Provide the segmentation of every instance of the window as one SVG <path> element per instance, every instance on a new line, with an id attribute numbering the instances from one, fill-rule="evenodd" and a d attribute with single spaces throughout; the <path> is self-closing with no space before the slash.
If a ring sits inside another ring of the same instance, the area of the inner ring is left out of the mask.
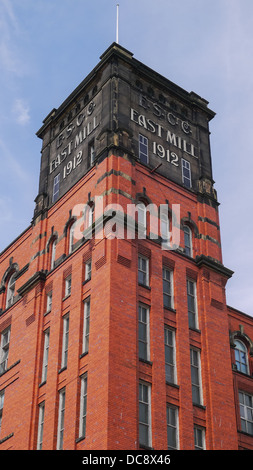
<path id="1" fill-rule="evenodd" d="M 42 374 L 42 383 L 46 381 L 47 377 L 48 360 L 49 348 L 49 339 L 50 333 L 49 329 L 44 332 L 44 346 L 43 355 Z"/>
<path id="2" fill-rule="evenodd" d="M 186 225 L 185 224 L 183 229 L 184 231 L 184 253 L 189 256 L 192 257 L 192 233 L 190 227 Z"/>
<path id="3" fill-rule="evenodd" d="M 71 282 L 72 280 L 71 275 L 69 276 L 65 279 L 65 297 L 68 297 L 71 293 Z"/>
<path id="4" fill-rule="evenodd" d="M 87 281 L 91 279 L 91 274 L 92 262 L 93 261 L 89 260 L 85 263 L 85 281 Z"/>
<path id="5" fill-rule="evenodd" d="M 139 224 L 144 227 L 146 228 L 146 207 L 144 203 L 138 203 L 137 205 L 138 223 Z"/>
<path id="6" fill-rule="evenodd" d="M 59 403 L 58 420 L 57 439 L 57 450 L 61 450 L 63 449 L 63 445 L 64 425 L 65 405 L 65 388 L 59 391 Z"/>
<path id="7" fill-rule="evenodd" d="M 196 282 L 191 280 L 187 280 L 187 295 L 188 311 L 188 315 L 189 327 L 195 329 L 198 327 L 197 309 L 196 288 Z"/>
<path id="8" fill-rule="evenodd" d="M 151 447 L 152 443 L 151 434 L 151 386 L 143 383 L 139 383 L 139 440 L 140 446 Z"/>
<path id="9" fill-rule="evenodd" d="M 74 239 L 74 231 L 75 227 L 74 223 L 73 223 L 70 228 L 69 231 L 69 253 L 70 255 L 73 251 Z"/>
<path id="10" fill-rule="evenodd" d="M 183 159 L 182 160 L 182 181 L 184 185 L 188 188 L 191 188 L 191 167 L 189 162 Z"/>
<path id="11" fill-rule="evenodd" d="M 55 260 L 56 250 L 57 241 L 56 239 L 52 242 L 51 253 L 51 265 L 50 263 L 51 270 L 53 269 L 55 264 Z"/>
<path id="12" fill-rule="evenodd" d="M 148 360 L 150 359 L 150 353 L 149 334 L 149 308 L 143 305 L 139 305 L 139 359 Z"/>
<path id="13" fill-rule="evenodd" d="M 1 432 L 2 417 L 3 413 L 4 399 L 4 390 L 2 391 L 0 391 L 0 430 Z"/>
<path id="14" fill-rule="evenodd" d="M 173 275 L 172 271 L 167 268 L 163 268 L 163 303 L 164 307 L 171 308 L 173 308 Z"/>
<path id="15" fill-rule="evenodd" d="M 88 227 L 92 226 L 92 225 L 94 221 L 94 204 L 93 204 L 89 206 L 88 221 Z"/>
<path id="16" fill-rule="evenodd" d="M 1 340 L 0 359 L 0 374 L 6 371 L 7 369 L 7 365 L 8 361 L 9 351 L 10 335 L 11 327 L 7 327 L 2 333 L 1 336 Z"/>
<path id="17" fill-rule="evenodd" d="M 139 157 L 140 161 L 147 164 L 148 162 L 148 140 L 147 138 L 140 134 L 139 135 Z"/>
<path id="18" fill-rule="evenodd" d="M 250 395 L 243 392 L 239 392 L 240 415 L 241 421 L 241 430 L 251 435 L 253 435 L 253 396 Z"/>
<path id="19" fill-rule="evenodd" d="M 248 374 L 248 366 L 247 353 L 247 349 L 245 345 L 241 341 L 237 340 L 235 342 L 235 359 L 238 372 L 239 371 L 243 373 Z"/>
<path id="20" fill-rule="evenodd" d="M 90 319 L 90 299 L 88 299 L 84 301 L 84 315 L 83 334 L 83 350 L 82 352 L 83 354 L 88 352 L 89 346 L 89 339 Z"/>
<path id="21" fill-rule="evenodd" d="M 167 441 L 168 449 L 178 449 L 178 410 L 177 408 L 173 406 L 167 405 Z"/>
<path id="22" fill-rule="evenodd" d="M 45 402 L 44 402 L 40 404 L 39 405 L 39 412 L 38 427 L 37 446 L 37 450 L 42 450 L 43 436 L 44 420 L 45 406 Z"/>
<path id="23" fill-rule="evenodd" d="M 68 314 L 63 317 L 63 327 L 62 346 L 62 353 L 61 368 L 66 368 L 67 366 L 68 349 L 69 329 L 69 314 Z"/>
<path id="24" fill-rule="evenodd" d="M 205 430 L 202 428 L 195 426 L 194 429 L 194 438 L 195 450 L 205 450 Z"/>
<path id="25" fill-rule="evenodd" d="M 47 294 L 46 301 L 47 301 L 46 306 L 46 313 L 49 313 L 51 311 L 52 305 L 52 292 L 51 292 Z"/>
<path id="26" fill-rule="evenodd" d="M 53 203 L 57 200 L 59 196 L 60 186 L 60 173 L 54 177 L 53 188 L 53 192 L 52 201 Z"/>
<path id="27" fill-rule="evenodd" d="M 90 144 L 89 142 L 88 149 L 88 158 L 89 166 L 92 166 L 94 162 L 95 156 L 95 151 L 94 142 L 93 140 Z"/>
<path id="28" fill-rule="evenodd" d="M 200 355 L 200 351 L 191 348 L 190 353 L 191 371 L 192 393 L 192 399 L 194 404 L 197 404 L 202 405 L 202 400 L 201 379 L 201 374 Z"/>
<path id="29" fill-rule="evenodd" d="M 160 226 L 161 230 L 161 236 L 163 240 L 165 240 L 169 241 L 170 232 L 169 231 L 170 227 L 169 226 L 170 222 L 168 216 L 169 215 L 162 213 L 164 214 L 161 214 Z"/>
<path id="30" fill-rule="evenodd" d="M 149 260 L 146 258 L 140 255 L 138 257 L 138 283 L 141 284 L 145 286 L 149 286 Z"/>
<path id="31" fill-rule="evenodd" d="M 84 437 L 85 437 L 86 433 L 86 424 L 87 404 L 87 374 L 86 374 L 81 377 L 81 384 L 80 405 L 80 410 L 79 431 L 79 438 Z"/>
<path id="32" fill-rule="evenodd" d="M 14 272 L 9 279 L 7 287 L 6 305 L 6 308 L 8 308 L 12 305 L 14 301 L 15 289 L 15 277 L 16 273 Z"/>
<path id="33" fill-rule="evenodd" d="M 166 382 L 175 383 L 176 383 L 176 368 L 175 363 L 176 365 L 175 356 L 175 333 L 174 331 L 167 328 L 166 327 L 164 331 L 165 343 L 165 370 Z"/>

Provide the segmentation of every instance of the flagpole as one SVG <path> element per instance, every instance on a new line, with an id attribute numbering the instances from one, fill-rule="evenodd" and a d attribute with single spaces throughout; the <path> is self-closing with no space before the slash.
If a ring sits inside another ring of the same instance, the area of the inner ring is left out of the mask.
<path id="1" fill-rule="evenodd" d="M 117 4 L 117 15 L 116 30 L 116 43 L 119 43 L 119 4 Z"/>

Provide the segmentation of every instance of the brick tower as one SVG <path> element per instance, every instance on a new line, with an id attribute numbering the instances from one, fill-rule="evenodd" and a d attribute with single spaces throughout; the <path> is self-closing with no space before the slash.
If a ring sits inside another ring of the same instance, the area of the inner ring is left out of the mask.
<path id="1" fill-rule="evenodd" d="M 232 272 L 222 264 L 218 202 L 213 183 L 209 138 L 209 121 L 216 115 L 208 108 L 208 102 L 193 92 L 187 92 L 138 61 L 124 48 L 114 43 L 105 51 L 96 67 L 61 105 L 46 117 L 37 135 L 42 139 L 41 164 L 38 195 L 31 225 L 0 255 L 0 309 L 1 359 L 0 384 L 1 422 L 0 449 L 70 449 L 74 450 L 111 449 L 212 449 L 238 449 L 238 443 L 225 288 Z"/>

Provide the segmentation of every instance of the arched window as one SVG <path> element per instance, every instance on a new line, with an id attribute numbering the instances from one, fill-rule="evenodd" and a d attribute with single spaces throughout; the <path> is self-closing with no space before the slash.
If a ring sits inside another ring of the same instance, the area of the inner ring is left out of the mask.
<path id="1" fill-rule="evenodd" d="M 170 232 L 170 220 L 168 215 L 164 213 L 162 213 L 161 216 L 160 224 L 161 236 L 163 240 L 169 240 Z"/>
<path id="2" fill-rule="evenodd" d="M 191 256 L 192 256 L 192 233 L 190 228 L 188 225 L 184 225 L 183 229 L 184 233 L 184 251 L 186 255 Z"/>
<path id="3" fill-rule="evenodd" d="M 70 226 L 69 233 L 69 254 L 71 254 L 73 250 L 74 240 L 74 233 L 75 225 L 74 223 Z"/>
<path id="4" fill-rule="evenodd" d="M 57 241 L 58 240 L 54 239 L 51 244 L 51 258 L 50 265 L 51 271 L 54 267 L 55 261 L 56 249 Z"/>
<path id="5" fill-rule="evenodd" d="M 95 210 L 95 206 L 93 202 L 87 202 L 83 213 L 83 231 L 84 233 L 87 229 L 89 233 L 90 233 L 94 220 Z M 87 231 L 84 235 L 86 237 L 87 235 Z"/>
<path id="6" fill-rule="evenodd" d="M 243 373 L 248 374 L 248 364 L 247 353 L 247 349 L 244 343 L 238 340 L 235 340 L 235 360 L 237 368 L 237 370 Z"/>
<path id="7" fill-rule="evenodd" d="M 95 207 L 93 203 L 92 205 L 90 205 L 88 216 L 88 225 L 89 227 L 92 226 L 92 225 L 94 221 L 94 209 Z"/>
<path id="8" fill-rule="evenodd" d="M 8 308 L 12 305 L 14 301 L 15 289 L 15 276 L 16 272 L 12 273 L 8 281 L 7 287 L 6 302 L 6 308 Z"/>
<path id="9" fill-rule="evenodd" d="M 146 229 L 147 224 L 147 220 L 146 207 L 144 203 L 142 202 L 138 202 L 137 205 L 138 223 L 139 224 Z"/>

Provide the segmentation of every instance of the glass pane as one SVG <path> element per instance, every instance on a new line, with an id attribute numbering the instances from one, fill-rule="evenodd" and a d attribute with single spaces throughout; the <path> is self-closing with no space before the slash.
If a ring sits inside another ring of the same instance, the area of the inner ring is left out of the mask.
<path id="1" fill-rule="evenodd" d="M 173 370 L 174 370 L 173 366 L 171 366 L 167 364 L 165 366 L 165 371 L 166 381 L 169 382 L 173 383 L 174 381 Z"/>
<path id="2" fill-rule="evenodd" d="M 142 444 L 148 446 L 149 442 L 148 437 L 148 427 L 141 424 L 139 426 L 139 436 L 140 444 Z"/>
<path id="3" fill-rule="evenodd" d="M 163 280 L 163 292 L 167 294 L 170 294 L 170 284 L 167 280 Z"/>
<path id="4" fill-rule="evenodd" d="M 145 278 L 145 273 L 144 273 L 140 271 L 138 273 L 138 282 L 142 284 L 145 284 L 145 280 L 146 276 Z"/>
<path id="5" fill-rule="evenodd" d="M 174 428 L 168 427 L 167 430 L 168 443 L 168 447 L 176 448 L 176 433 Z"/>
<path id="6" fill-rule="evenodd" d="M 246 406 L 252 406 L 252 400 L 250 396 L 245 394 L 245 402 Z"/>
<path id="7" fill-rule="evenodd" d="M 165 307 L 170 308 L 171 308 L 172 304 L 171 301 L 171 297 L 169 295 L 165 294 L 163 296 L 163 302 Z"/>
<path id="8" fill-rule="evenodd" d="M 140 403 L 139 408 L 139 418 L 140 422 L 144 423 L 148 423 L 148 406 L 142 403 Z"/>
<path id="9" fill-rule="evenodd" d="M 195 328 L 196 324 L 195 326 L 195 314 L 193 312 L 189 312 L 188 314 L 189 322 L 189 327 L 191 328 Z"/>
<path id="10" fill-rule="evenodd" d="M 165 362 L 171 364 L 173 364 L 173 349 L 170 347 L 169 346 L 165 346 Z"/>
<path id="11" fill-rule="evenodd" d="M 146 325 L 142 324 L 144 323 L 139 323 L 139 339 L 145 342 L 147 341 L 147 330 Z"/>
<path id="12" fill-rule="evenodd" d="M 241 422 L 241 430 L 245 432 L 247 432 L 246 423 L 246 421 L 242 419 Z"/>
<path id="13" fill-rule="evenodd" d="M 188 311 L 195 312 L 195 301 L 194 297 L 193 297 L 189 295 L 188 296 Z"/>
<path id="14" fill-rule="evenodd" d="M 253 435 L 253 423 L 248 423 L 248 433 L 252 435 Z"/>
<path id="15" fill-rule="evenodd" d="M 252 421 L 253 419 L 253 410 L 251 408 L 247 408 L 247 420 Z"/>
<path id="16" fill-rule="evenodd" d="M 199 388 L 193 385 L 192 388 L 192 398 L 194 403 L 200 404 L 200 397 Z"/>
<path id="17" fill-rule="evenodd" d="M 147 349 L 146 344 L 145 344 L 141 342 L 139 342 L 139 358 L 142 359 L 147 360 Z"/>
<path id="18" fill-rule="evenodd" d="M 245 410 L 244 406 L 240 405 L 240 416 L 243 418 L 245 418 Z"/>

